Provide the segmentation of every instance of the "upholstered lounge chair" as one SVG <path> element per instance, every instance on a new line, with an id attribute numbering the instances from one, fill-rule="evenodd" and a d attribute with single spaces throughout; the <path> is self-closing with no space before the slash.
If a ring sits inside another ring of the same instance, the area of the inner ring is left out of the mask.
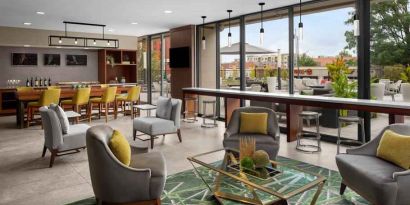
<path id="1" fill-rule="evenodd" d="M 80 149 L 84 149 L 86 146 L 85 134 L 89 126 L 85 124 L 81 124 L 71 125 L 68 134 L 63 134 L 59 118 L 54 110 L 45 106 L 44 106 L 39 109 L 41 116 L 44 132 L 45 141 L 43 150 L 42 157 L 44 157 L 47 149 L 51 152 L 51 155 L 49 167 L 51 168 L 53 165 L 55 157 L 63 155 L 69 153 L 75 153 L 80 151 Z"/>
<path id="2" fill-rule="evenodd" d="M 161 97 L 157 101 L 157 108 L 155 117 L 150 116 L 142 117 L 135 118 L 133 122 L 133 131 L 134 141 L 137 137 L 137 132 L 141 132 L 145 134 L 150 136 L 151 146 L 152 150 L 154 146 L 154 140 L 156 136 L 176 133 L 178 136 L 180 142 L 182 142 L 181 134 L 180 129 L 180 125 L 181 111 L 182 101 L 178 99 L 173 99 Z M 170 99 L 170 103 L 166 102 Z"/>
<path id="3" fill-rule="evenodd" d="M 276 115 L 274 111 L 270 109 L 261 107 L 242 107 L 237 109 L 233 111 L 231 118 L 226 131 L 224 135 L 223 145 L 225 149 L 230 149 L 239 150 L 239 141 L 240 137 L 254 137 L 256 140 L 256 150 L 263 150 L 267 152 L 272 160 L 276 159 L 277 154 L 279 150 L 280 144 L 279 133 L 279 128 L 277 119 Z M 240 112 L 255 113 L 268 113 L 268 135 L 258 134 L 243 134 L 239 133 L 240 127 Z"/>
<path id="4" fill-rule="evenodd" d="M 110 126 L 103 125 L 93 127 L 88 130 L 86 139 L 90 173 L 93 190 L 98 204 L 160 204 L 160 198 L 165 185 L 167 172 L 166 171 L 165 160 L 163 156 L 160 152 L 154 152 L 146 153 L 149 149 L 131 147 L 132 152 L 131 165 L 127 166 L 121 163 L 114 155 L 109 148 L 108 143 L 112 135 L 113 130 Z"/>
<path id="5" fill-rule="evenodd" d="M 389 129 L 397 133 L 404 135 L 410 135 L 410 126 L 402 124 L 394 124 L 389 126 L 388 126 L 374 139 L 368 143 L 360 147 L 347 150 L 347 154 L 341 154 L 336 156 L 336 162 L 343 179 L 340 190 L 340 194 L 343 194 L 347 186 L 353 190 L 373 204 L 378 205 L 410 205 L 410 196 L 409 192 L 410 188 L 410 170 L 406 170 L 380 158 L 376 157 L 377 149 L 382 136 L 385 130 Z"/>

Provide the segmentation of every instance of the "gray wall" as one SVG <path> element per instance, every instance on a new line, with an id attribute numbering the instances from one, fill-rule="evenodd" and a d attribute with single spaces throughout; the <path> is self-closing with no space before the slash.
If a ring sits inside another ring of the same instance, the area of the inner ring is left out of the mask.
<path id="1" fill-rule="evenodd" d="M 13 79 L 17 80 L 21 80 L 21 85 L 25 85 L 26 79 L 32 77 L 50 77 L 53 83 L 60 81 L 98 81 L 98 54 L 97 50 L 74 49 L 54 48 L 45 48 L 23 47 L 0 47 L 0 86 L 3 87 L 7 85 L 7 80 Z M 11 63 L 11 57 L 12 53 L 38 53 L 38 66 L 13 66 Z M 87 66 L 66 66 L 66 54 L 87 55 Z M 60 54 L 61 62 L 61 66 L 43 66 L 43 54 Z"/>

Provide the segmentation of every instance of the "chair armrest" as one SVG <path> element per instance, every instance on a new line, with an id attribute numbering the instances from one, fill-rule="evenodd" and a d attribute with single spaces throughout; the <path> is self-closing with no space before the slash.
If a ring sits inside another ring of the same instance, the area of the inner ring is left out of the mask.
<path id="1" fill-rule="evenodd" d="M 374 140 L 371 141 L 359 147 L 355 148 L 348 149 L 346 150 L 347 154 L 360 155 L 365 155 L 376 156 L 377 148 L 379 144 L 379 140 L 374 139 Z"/>
<path id="2" fill-rule="evenodd" d="M 405 176 L 410 177 L 410 170 L 404 170 L 406 171 L 398 172 L 394 172 L 393 175 L 393 179 L 398 180 L 399 177 L 403 177 Z"/>

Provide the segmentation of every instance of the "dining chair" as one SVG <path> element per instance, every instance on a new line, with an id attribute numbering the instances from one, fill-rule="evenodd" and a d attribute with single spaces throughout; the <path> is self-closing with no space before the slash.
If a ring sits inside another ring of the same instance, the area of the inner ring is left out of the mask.
<path id="1" fill-rule="evenodd" d="M 87 117 L 90 114 L 88 109 L 90 96 L 91 90 L 91 88 L 78 88 L 76 91 L 76 92 L 72 99 L 67 100 L 63 100 L 61 101 L 61 105 L 64 109 L 64 107 L 69 107 L 76 112 L 80 114 L 81 114 L 81 108 L 85 106 L 87 111 L 86 112 Z M 79 121 L 78 116 L 76 119 L 77 123 Z"/>
<path id="2" fill-rule="evenodd" d="M 99 111 L 98 113 L 99 119 L 101 116 L 102 110 L 104 107 L 105 114 L 105 118 L 106 124 L 108 121 L 108 115 L 110 106 L 114 105 L 114 119 L 118 118 L 117 117 L 117 112 L 115 100 L 116 100 L 116 95 L 117 87 L 107 87 L 104 92 L 101 98 L 93 98 L 90 100 L 89 113 L 89 122 L 91 122 L 93 107 L 94 104 L 97 104 L 99 109 L 97 110 Z"/>
<path id="3" fill-rule="evenodd" d="M 27 108 L 27 127 L 29 127 L 32 120 L 33 120 L 34 116 L 34 112 L 39 109 L 39 108 L 44 106 L 48 106 L 51 104 L 59 104 L 61 90 L 59 89 L 49 89 L 51 90 L 46 90 L 42 91 L 41 95 L 39 100 L 35 102 L 29 102 Z"/>
<path id="4" fill-rule="evenodd" d="M 127 105 L 128 104 L 130 112 L 131 112 L 131 119 L 133 119 L 137 114 L 136 110 L 134 107 L 134 105 L 138 103 L 140 95 L 141 90 L 141 86 L 134 86 L 129 89 L 128 90 L 126 95 L 117 95 L 116 99 L 118 104 L 120 104 L 122 112 L 125 114 Z"/>

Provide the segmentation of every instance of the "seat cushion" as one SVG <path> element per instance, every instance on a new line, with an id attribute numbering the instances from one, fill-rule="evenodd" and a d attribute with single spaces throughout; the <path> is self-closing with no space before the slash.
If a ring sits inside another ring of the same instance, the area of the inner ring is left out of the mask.
<path id="1" fill-rule="evenodd" d="M 268 135 L 256 134 L 233 134 L 228 137 L 224 138 L 223 143 L 224 149 L 228 148 L 236 150 L 239 150 L 239 139 L 242 137 L 254 137 L 256 141 L 256 150 L 262 150 L 266 151 L 269 155 L 270 159 L 275 159 L 279 149 L 279 142 L 275 140 L 272 136 Z"/>
<path id="2" fill-rule="evenodd" d="M 379 144 L 377 151 L 377 156 L 383 159 L 391 162 L 405 169 L 410 169 L 410 136 L 401 135 L 390 130 L 386 130 L 383 135 Z"/>
<path id="3" fill-rule="evenodd" d="M 177 131 L 177 129 L 175 126 L 173 121 L 154 117 L 138 117 L 140 118 L 135 118 L 133 122 L 133 129 L 144 133 L 150 135 L 158 135 L 162 134 L 173 133 Z"/>
<path id="4" fill-rule="evenodd" d="M 73 103 L 74 105 L 73 100 L 63 100 L 59 103 L 61 103 L 61 105 L 73 105 Z"/>
<path id="5" fill-rule="evenodd" d="M 68 150 L 77 148 L 81 148 L 86 146 L 86 131 L 91 127 L 86 124 L 77 124 L 75 125 L 71 125 L 70 130 L 71 131 L 67 134 L 63 135 L 63 141 L 62 145 L 58 148 L 60 152 L 61 151 Z"/>
<path id="6" fill-rule="evenodd" d="M 54 104 L 51 104 L 50 107 L 51 108 L 55 111 L 60 121 L 62 132 L 64 134 L 65 134 L 69 133 L 70 127 L 69 121 L 67 116 L 63 109 L 59 106 Z"/>
<path id="7" fill-rule="evenodd" d="M 100 103 L 102 100 L 102 98 L 98 97 L 94 97 L 96 98 L 92 98 L 91 97 L 90 102 L 95 103 Z"/>
<path id="8" fill-rule="evenodd" d="M 157 101 L 156 117 L 160 118 L 168 120 L 171 119 L 172 107 L 172 103 L 171 98 L 159 97 Z"/>
<path id="9" fill-rule="evenodd" d="M 111 151 L 119 161 L 123 163 L 124 165 L 128 166 L 130 165 L 131 157 L 131 150 L 130 145 L 127 140 L 119 131 L 115 130 L 114 130 L 112 135 L 110 139 L 108 144 Z"/>
<path id="10" fill-rule="evenodd" d="M 374 156 L 364 155 L 356 155 L 342 154 L 336 156 L 336 162 L 340 173 L 346 185 L 347 185 L 364 197 L 374 203 L 378 202 L 380 204 L 392 204 L 394 203 L 388 203 L 395 199 L 397 191 L 397 184 L 392 177 L 394 172 L 404 171 L 404 169 L 384 160 Z M 386 203 L 380 203 L 382 201 Z"/>
<path id="11" fill-rule="evenodd" d="M 251 133 L 262 134 L 266 135 L 267 133 L 267 123 L 268 113 L 251 113 L 241 112 L 240 115 L 240 133 Z"/>

